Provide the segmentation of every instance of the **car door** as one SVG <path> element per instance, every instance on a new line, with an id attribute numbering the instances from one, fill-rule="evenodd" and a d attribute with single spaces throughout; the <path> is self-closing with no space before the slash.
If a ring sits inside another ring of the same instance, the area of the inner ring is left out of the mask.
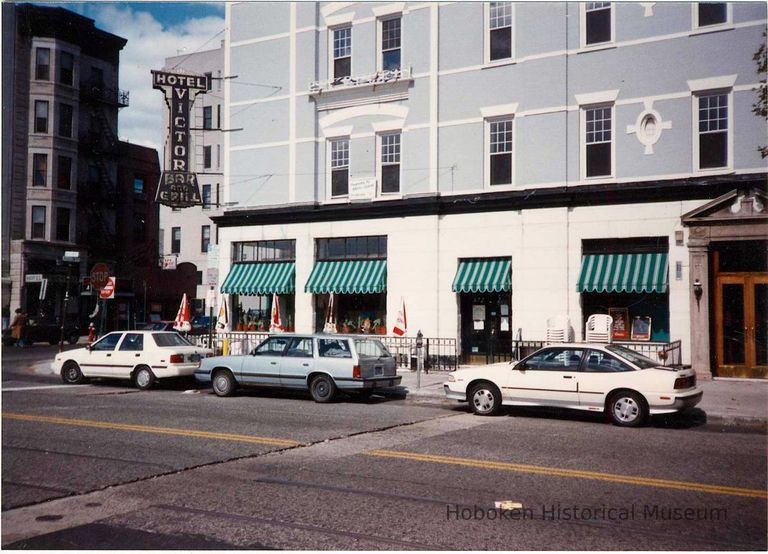
<path id="1" fill-rule="evenodd" d="M 119 344 L 116 355 L 114 356 L 116 364 L 115 369 L 116 376 L 129 378 L 134 367 L 140 363 L 144 363 L 151 366 L 152 362 L 148 360 L 144 351 L 144 334 L 138 333 L 126 333 L 123 339 Z"/>
<path id="2" fill-rule="evenodd" d="M 245 384 L 257 385 L 280 386 L 280 370 L 283 354 L 292 337 L 270 337 L 259 345 L 249 354 L 245 358 L 241 367 L 239 378 Z"/>
<path id="3" fill-rule="evenodd" d="M 306 376 L 311 372 L 314 366 L 314 358 L 313 339 L 310 337 L 294 337 L 288 345 L 281 362 L 280 371 L 280 384 L 285 387 L 295 387 L 306 388 Z"/>
<path id="4" fill-rule="evenodd" d="M 587 354 L 585 362 L 579 375 L 579 401 L 581 406 L 591 411 L 602 411 L 605 405 L 606 395 L 612 390 L 626 385 L 626 372 L 635 371 L 632 367 L 611 354 L 602 350 L 590 349 Z"/>
<path id="5" fill-rule="evenodd" d="M 80 365 L 82 370 L 85 375 L 110 377 L 118 375 L 114 364 L 117 363 L 115 354 L 117 346 L 123 336 L 123 332 L 114 332 L 106 335 L 90 346 L 84 360 Z"/>
<path id="6" fill-rule="evenodd" d="M 585 353 L 585 349 L 569 347 L 549 347 L 539 351 L 515 366 L 510 372 L 509 378 L 503 394 L 505 400 L 520 404 L 568 407 L 579 405 L 578 386 L 579 369 Z"/>

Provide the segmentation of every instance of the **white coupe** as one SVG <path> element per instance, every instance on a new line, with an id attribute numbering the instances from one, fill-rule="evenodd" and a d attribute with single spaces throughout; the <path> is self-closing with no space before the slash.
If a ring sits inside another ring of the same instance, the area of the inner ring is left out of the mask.
<path id="1" fill-rule="evenodd" d="M 443 387 L 448 398 L 467 402 L 477 415 L 491 415 L 497 412 L 501 405 L 526 406 L 548 406 L 608 413 L 616 425 L 633 427 L 642 425 L 649 415 L 671 413 L 695 406 L 702 399 L 703 391 L 697 385 L 694 370 L 659 366 L 656 362 L 625 347 L 609 344 L 559 344 L 543 348 L 511 366 L 507 364 L 457 370 L 451 374 Z"/>
<path id="2" fill-rule="evenodd" d="M 60 374 L 64 383 L 77 384 L 90 377 L 130 379 L 140 389 L 150 389 L 156 379 L 184 376 L 192 376 L 199 366 L 202 359 L 211 355 L 211 350 L 195 346 L 176 332 L 139 331 L 111 332 L 87 347 L 58 353 L 52 364 L 53 372 Z"/>

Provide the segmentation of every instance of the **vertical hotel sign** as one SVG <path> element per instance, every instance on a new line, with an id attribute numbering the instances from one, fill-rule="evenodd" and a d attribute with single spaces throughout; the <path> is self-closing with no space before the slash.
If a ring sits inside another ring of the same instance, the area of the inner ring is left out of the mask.
<path id="1" fill-rule="evenodd" d="M 208 90 L 207 76 L 179 74 L 152 70 L 153 88 L 163 90 L 169 110 L 169 135 L 165 152 L 165 165 L 157 190 L 156 201 L 172 208 L 183 208 L 202 204 L 197 178 L 190 164 L 190 129 L 192 105 L 197 94 Z"/>

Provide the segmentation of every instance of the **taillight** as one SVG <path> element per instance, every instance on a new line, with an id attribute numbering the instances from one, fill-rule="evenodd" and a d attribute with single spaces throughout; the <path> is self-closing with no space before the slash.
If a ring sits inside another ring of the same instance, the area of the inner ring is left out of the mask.
<path id="1" fill-rule="evenodd" d="M 361 378 L 361 369 L 359 365 L 354 365 L 353 368 L 353 378 L 357 379 Z"/>
<path id="2" fill-rule="evenodd" d="M 684 389 L 694 387 L 696 383 L 696 376 L 690 376 L 688 377 L 680 377 L 675 380 L 674 389 Z"/>
<path id="3" fill-rule="evenodd" d="M 170 357 L 170 363 L 183 363 L 184 361 L 184 355 L 182 354 L 172 354 Z"/>

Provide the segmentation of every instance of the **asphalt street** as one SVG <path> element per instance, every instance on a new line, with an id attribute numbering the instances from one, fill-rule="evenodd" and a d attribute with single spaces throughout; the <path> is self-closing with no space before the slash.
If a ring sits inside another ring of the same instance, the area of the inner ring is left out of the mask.
<path id="1" fill-rule="evenodd" d="M 120 549 L 341 549 L 536 550 L 540 549 L 765 550 L 767 546 L 766 439 L 764 428 L 723 426 L 675 417 L 642 429 L 619 429 L 594 416 L 539 410 L 507 410 L 500 417 L 476 418 L 455 402 L 419 401 L 398 395 L 376 396 L 367 402 L 345 397 L 331 404 L 315 404 L 307 395 L 249 390 L 226 400 L 184 381 L 142 393 L 119 381 L 64 387 L 56 376 L 30 374 L 32 363 L 52 357 L 57 348 L 40 346 L 22 350 L 3 349 L 2 440 L 2 544 L 3 548 Z"/>

